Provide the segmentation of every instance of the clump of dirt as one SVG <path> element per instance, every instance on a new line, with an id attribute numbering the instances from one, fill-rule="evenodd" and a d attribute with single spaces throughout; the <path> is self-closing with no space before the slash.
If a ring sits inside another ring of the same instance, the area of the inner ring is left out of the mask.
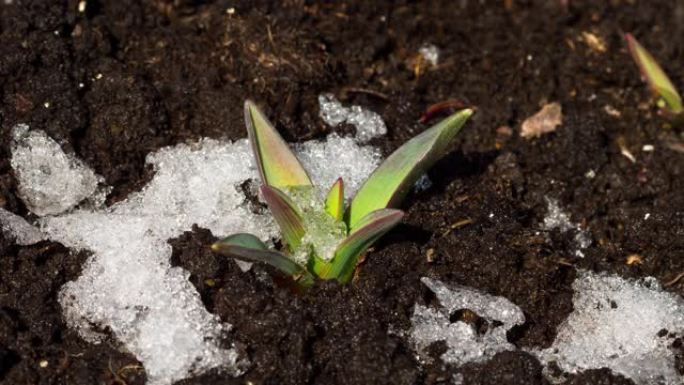
<path id="1" fill-rule="evenodd" d="M 521 347 L 549 347 L 559 325 L 572 310 L 572 287 L 576 266 L 631 277 L 655 276 L 672 291 L 684 295 L 684 280 L 674 280 L 684 269 L 684 209 L 684 155 L 668 149 L 664 141 L 681 134 L 655 116 L 648 93 L 624 47 L 621 34 L 631 30 L 665 66 L 676 84 L 684 84 L 682 4 L 676 2 L 506 1 L 383 2 L 379 1 L 308 2 L 155 0 L 147 2 L 87 0 L 82 13 L 77 1 L 11 1 L 0 6 L 0 208 L 31 217 L 16 195 L 16 182 L 9 165 L 9 131 L 19 121 L 43 130 L 90 165 L 115 188 L 107 202 L 117 202 L 145 184 L 152 175 L 143 163 L 146 154 L 161 147 L 204 137 L 243 138 L 242 103 L 247 96 L 259 102 L 289 141 L 323 137 L 331 130 L 317 117 L 319 93 L 332 91 L 345 102 L 363 105 L 383 115 L 390 133 L 373 141 L 387 153 L 428 126 L 417 121 L 427 106 L 451 98 L 479 108 L 452 153 L 429 172 L 434 187 L 408 199 L 406 222 L 376 245 L 349 286 L 323 281 L 306 293 L 296 295 L 267 268 L 259 266 L 243 274 L 231 260 L 213 255 L 206 246 L 216 238 L 198 227 L 173 241 L 173 263 L 186 268 L 209 310 L 234 326 L 228 338 L 252 364 L 243 377 L 233 378 L 217 372 L 182 382 L 186 384 L 427 384 L 450 383 L 455 370 L 436 361 L 422 366 L 401 333 L 409 328 L 414 303 L 430 303 L 430 292 L 418 282 L 421 276 L 432 276 L 510 299 L 524 310 L 528 322 L 510 333 L 511 342 Z M 144 374 L 133 357 L 119 351 L 113 337 L 98 345 L 86 343 L 64 324 L 56 297 L 62 284 L 76 277 L 87 256 L 48 242 L 23 248 L 0 236 L 0 383 L 143 384 Z M 460 370 L 464 384 L 546 384 L 538 360 L 523 352 L 505 352 L 482 364 L 469 364 Z M 555 199 L 594 240 L 577 259 L 572 234 L 543 229 L 547 197 Z M 520 123 L 551 101 L 562 104 L 563 122 L 555 131 L 530 140 L 519 137 Z M 628 384 L 632 382 L 602 369 L 570 377 L 570 384 Z M 416 66 L 419 48 L 428 42 L 440 48 L 437 66 Z M 622 154 L 625 148 L 636 157 L 634 163 Z M 653 144 L 655 151 L 642 152 L 644 144 Z"/>

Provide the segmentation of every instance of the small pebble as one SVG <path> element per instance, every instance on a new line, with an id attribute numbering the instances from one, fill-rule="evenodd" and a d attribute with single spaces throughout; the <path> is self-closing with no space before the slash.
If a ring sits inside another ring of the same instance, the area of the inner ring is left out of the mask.
<path id="1" fill-rule="evenodd" d="M 431 44 L 424 44 L 419 50 L 419 52 L 426 62 L 427 61 L 431 66 L 435 66 L 438 64 L 439 56 L 439 49 L 435 45 Z"/>

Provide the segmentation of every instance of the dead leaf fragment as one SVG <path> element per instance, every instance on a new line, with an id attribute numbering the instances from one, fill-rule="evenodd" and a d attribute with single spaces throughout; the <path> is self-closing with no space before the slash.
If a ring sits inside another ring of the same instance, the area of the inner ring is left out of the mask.
<path id="1" fill-rule="evenodd" d="M 605 113 L 611 116 L 616 118 L 620 118 L 622 116 L 620 111 L 613 107 L 613 106 L 606 104 L 605 106 L 604 104 L 604 109 Z"/>
<path id="2" fill-rule="evenodd" d="M 639 265 L 643 263 L 643 258 L 641 255 L 637 254 L 632 254 L 626 257 L 626 264 L 629 265 Z"/>
<path id="3" fill-rule="evenodd" d="M 520 135 L 525 138 L 530 138 L 539 137 L 544 134 L 555 131 L 556 127 L 562 124 L 562 112 L 561 105 L 557 102 L 544 105 L 540 111 L 523 121 Z"/>
<path id="4" fill-rule="evenodd" d="M 629 149 L 624 136 L 619 136 L 616 140 L 616 142 L 619 148 L 622 155 L 627 158 L 630 162 L 635 163 L 636 163 L 636 158 Z"/>
<path id="5" fill-rule="evenodd" d="M 663 284 L 663 287 L 669 287 L 675 284 L 683 278 L 684 278 L 684 272 L 680 273 L 671 280 Z"/>
<path id="6" fill-rule="evenodd" d="M 667 134 L 661 135 L 661 140 L 666 148 L 677 152 L 684 153 L 684 142 L 678 139 L 676 135 L 669 133 Z"/>
<path id="7" fill-rule="evenodd" d="M 582 32 L 582 38 L 587 45 L 593 50 L 600 53 L 606 52 L 606 46 L 603 40 L 598 36 L 590 32 Z"/>
<path id="8" fill-rule="evenodd" d="M 430 263 L 434 262 L 434 255 L 435 251 L 434 248 L 431 248 L 427 250 L 426 255 L 426 259 L 428 263 Z"/>

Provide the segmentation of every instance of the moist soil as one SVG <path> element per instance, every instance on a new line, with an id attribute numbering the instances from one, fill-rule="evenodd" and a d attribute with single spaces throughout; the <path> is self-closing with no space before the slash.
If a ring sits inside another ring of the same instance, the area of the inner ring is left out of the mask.
<path id="1" fill-rule="evenodd" d="M 456 370 L 437 359 L 421 364 L 405 337 L 415 303 L 433 304 L 436 300 L 418 280 L 425 275 L 508 298 L 523 310 L 528 322 L 508 333 L 510 341 L 520 348 L 549 347 L 560 324 L 572 310 L 572 284 L 579 268 L 631 277 L 656 276 L 672 293 L 684 294 L 684 280 L 675 280 L 684 270 L 684 156 L 677 131 L 656 115 L 649 93 L 627 53 L 621 34 L 632 31 L 668 70 L 675 84 L 684 85 L 684 2 L 665 1 L 396 1 L 183 1 L 85 1 L 82 13 L 77 1 L 4 1 L 0 8 L 0 206 L 29 219 L 33 218 L 16 195 L 17 184 L 9 163 L 10 129 L 19 122 L 43 130 L 97 171 L 113 188 L 108 205 L 143 187 L 153 174 L 144 164 L 145 155 L 161 147 L 206 137 L 238 139 L 245 136 L 241 105 L 248 96 L 262 105 L 289 142 L 322 138 L 332 130 L 349 133 L 353 127 L 328 128 L 318 117 L 317 95 L 331 91 L 344 102 L 363 105 L 381 114 L 390 132 L 373 142 L 387 154 L 428 125 L 418 120 L 429 105 L 452 98 L 478 110 L 461 135 L 453 151 L 429 172 L 433 187 L 406 200 L 407 219 L 369 252 L 350 285 L 322 282 L 303 294 L 294 294 L 273 271 L 258 265 L 245 274 L 229 259 L 213 255 L 207 247 L 216 239 L 208 230 L 196 228 L 173 240 L 173 264 L 187 269 L 207 308 L 234 326 L 228 338 L 251 363 L 243 377 L 235 378 L 215 371 L 181 384 L 449 384 Z M 144 384 L 145 373 L 133 356 L 121 351 L 114 337 L 99 345 L 86 344 L 64 322 L 56 294 L 65 282 L 75 279 L 88 255 L 49 241 L 25 248 L 0 234 L 0 384 Z M 460 367 L 464 384 L 547 384 L 537 359 L 521 350 L 498 354 L 489 362 Z M 575 256 L 574 232 L 544 231 L 543 218 L 547 211 L 545 197 L 554 198 L 594 240 L 582 259 Z M 554 132 L 529 140 L 519 137 L 520 123 L 550 101 L 563 105 L 563 124 Z M 569 384 L 633 384 L 628 380 L 603 368 L 568 377 Z M 440 63 L 434 67 L 419 58 L 418 49 L 428 42 L 440 48 Z M 684 372 L 684 356 L 678 354 L 677 365 Z M 445 348 L 435 343 L 434 358 Z M 654 145 L 654 151 L 642 152 L 644 144 Z M 621 154 L 630 150 L 635 162 Z"/>

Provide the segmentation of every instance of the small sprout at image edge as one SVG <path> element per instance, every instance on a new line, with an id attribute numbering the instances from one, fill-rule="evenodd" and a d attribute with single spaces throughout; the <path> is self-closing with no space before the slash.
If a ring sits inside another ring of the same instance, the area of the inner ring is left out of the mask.
<path id="1" fill-rule="evenodd" d="M 673 120 L 681 121 L 684 110 L 681 97 L 676 88 L 653 56 L 630 34 L 626 34 L 625 37 L 630 54 L 638 66 L 642 76 L 656 96 L 659 97 L 658 106 L 662 114 L 667 118 Z"/>
<path id="2" fill-rule="evenodd" d="M 243 260 L 268 264 L 290 277 L 302 287 L 311 286 L 316 279 L 334 279 L 342 283 L 350 281 L 360 258 L 372 244 L 401 222 L 405 213 L 397 208 L 420 176 L 447 152 L 463 126 L 473 113 L 472 109 L 463 109 L 450 116 L 408 141 L 388 157 L 369 177 L 354 196 L 349 205 L 345 208 L 344 181 L 339 177 L 329 189 L 314 186 L 309 175 L 286 143 L 256 104 L 248 100 L 245 104 L 245 122 L 262 183 L 259 191 L 280 229 L 283 245 L 282 250 L 269 249 L 264 242 L 252 234 L 240 233 L 229 236 L 212 245 L 212 250 L 220 254 Z"/>

